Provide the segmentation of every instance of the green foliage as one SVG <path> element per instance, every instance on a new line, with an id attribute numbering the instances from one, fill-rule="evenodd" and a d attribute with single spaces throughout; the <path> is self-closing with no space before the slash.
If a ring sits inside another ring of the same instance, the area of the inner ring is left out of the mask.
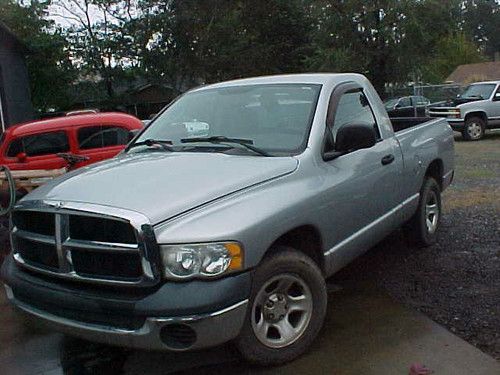
<path id="1" fill-rule="evenodd" d="M 91 82 L 89 87 L 99 91 L 99 99 L 109 102 L 120 102 L 120 88 L 138 80 L 167 85 L 180 92 L 198 84 L 234 78 L 259 75 L 311 71 L 341 72 L 352 71 L 366 74 L 382 94 L 387 84 L 404 85 L 410 82 L 441 82 L 460 64 L 481 61 L 500 50 L 500 6 L 498 1 L 484 0 L 256 0 L 32 0 L 20 5 L 13 0 L 0 0 L 0 14 L 32 51 L 28 58 L 35 102 L 38 107 L 63 106 L 70 80 Z M 65 18 L 65 27 L 59 30 L 47 18 L 49 1 L 51 1 L 51 15 Z"/>
<path id="2" fill-rule="evenodd" d="M 485 61 L 484 57 L 478 50 L 477 46 L 469 40 L 465 34 L 460 33 L 458 34 L 445 36 L 445 37 L 438 41 L 438 51 L 434 57 L 428 61 L 424 67 L 423 74 L 425 80 L 430 83 L 443 83 L 443 77 L 448 77 L 458 65 L 476 63 Z"/>

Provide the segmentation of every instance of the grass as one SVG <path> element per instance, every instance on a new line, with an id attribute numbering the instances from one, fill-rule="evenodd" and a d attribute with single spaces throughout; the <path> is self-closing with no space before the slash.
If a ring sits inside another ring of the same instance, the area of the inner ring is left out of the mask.
<path id="1" fill-rule="evenodd" d="M 459 208 L 464 208 L 482 205 L 488 205 L 494 207 L 500 212 L 500 131 L 489 133 L 483 140 L 474 142 L 465 142 L 458 136 L 455 143 L 455 179 L 453 185 L 443 194 L 444 209 L 447 213 Z"/>

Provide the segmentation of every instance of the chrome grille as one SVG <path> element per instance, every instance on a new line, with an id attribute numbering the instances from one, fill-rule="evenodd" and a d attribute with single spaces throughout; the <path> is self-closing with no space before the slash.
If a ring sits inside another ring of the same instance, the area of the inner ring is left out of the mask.
<path id="1" fill-rule="evenodd" d="M 153 231 L 146 218 L 137 213 L 100 206 L 84 205 L 78 203 L 42 202 L 31 202 L 25 203 L 21 202 L 12 212 L 12 228 L 11 235 L 14 257 L 19 264 L 33 271 L 60 277 L 85 281 L 106 283 L 151 284 L 159 279 L 153 261 L 156 249 Z M 115 216 L 110 214 L 120 214 Z"/>

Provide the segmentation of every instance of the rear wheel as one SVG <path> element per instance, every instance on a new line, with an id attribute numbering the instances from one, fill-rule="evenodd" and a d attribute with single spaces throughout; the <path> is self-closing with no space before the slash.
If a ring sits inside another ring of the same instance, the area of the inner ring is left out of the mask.
<path id="1" fill-rule="evenodd" d="M 420 196 L 419 205 L 417 211 L 410 221 L 408 228 L 408 234 L 413 243 L 418 246 L 424 247 L 432 245 L 436 242 L 436 235 L 440 224 L 441 216 L 441 202 L 440 187 L 434 178 L 430 177 L 426 177 L 420 192 Z"/>
<path id="2" fill-rule="evenodd" d="M 466 119 L 463 132 L 462 133 L 464 139 L 470 141 L 480 140 L 484 136 L 485 130 L 485 124 L 484 120 L 479 117 L 470 117 Z"/>
<path id="3" fill-rule="evenodd" d="M 327 299 L 325 281 L 319 268 L 309 257 L 293 249 L 285 247 L 280 247 L 275 254 L 264 260 L 255 272 L 249 306 L 243 329 L 236 341 L 237 348 L 245 359 L 252 363 L 262 365 L 275 365 L 290 361 L 305 352 L 317 335 L 322 325 L 326 313 Z"/>

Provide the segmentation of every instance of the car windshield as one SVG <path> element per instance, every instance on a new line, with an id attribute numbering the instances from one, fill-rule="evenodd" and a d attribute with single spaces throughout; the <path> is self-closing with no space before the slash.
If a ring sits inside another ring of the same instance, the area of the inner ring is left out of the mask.
<path id="1" fill-rule="evenodd" d="M 491 95 L 496 85 L 492 84 L 475 84 L 467 87 L 465 91 L 461 96 L 463 98 L 479 98 L 488 99 Z"/>
<path id="2" fill-rule="evenodd" d="M 400 98 L 394 98 L 396 99 L 391 99 L 387 100 L 384 104 L 385 104 L 385 108 L 392 108 L 398 103 L 399 99 Z"/>
<path id="3" fill-rule="evenodd" d="M 258 85 L 245 85 L 208 89 L 190 92 L 180 97 L 153 121 L 134 143 L 144 142 L 148 140 L 171 141 L 171 151 L 185 151 L 224 152 L 229 150 L 248 153 L 252 151 L 233 142 L 220 141 L 224 138 L 247 142 L 269 156 L 281 156 L 297 154 L 305 149 L 321 86 L 309 84 L 262 84 Z M 139 147 L 129 147 L 131 153 L 147 149 L 147 144 Z M 211 137 L 206 143 L 202 140 Z"/>

